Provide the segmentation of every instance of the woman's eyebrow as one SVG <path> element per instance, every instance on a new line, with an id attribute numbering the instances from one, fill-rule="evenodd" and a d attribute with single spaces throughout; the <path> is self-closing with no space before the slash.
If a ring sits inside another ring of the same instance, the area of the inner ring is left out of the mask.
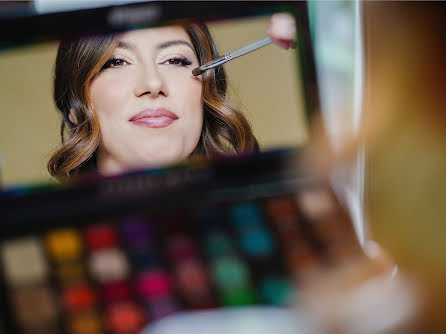
<path id="1" fill-rule="evenodd" d="M 162 43 L 157 46 L 157 49 L 163 49 L 178 45 L 183 45 L 187 46 L 193 51 L 195 50 L 194 49 L 192 45 L 188 42 L 184 40 L 170 40 L 172 41 L 167 41 Z M 119 41 L 117 48 L 120 48 L 128 50 L 133 50 L 135 47 L 130 43 L 122 41 Z"/>
<path id="2" fill-rule="evenodd" d="M 194 50 L 194 49 L 190 43 L 184 40 L 170 40 L 172 41 L 167 41 L 158 45 L 157 49 L 163 49 L 174 46 L 179 45 L 185 45 L 189 47 L 193 52 Z"/>
<path id="3" fill-rule="evenodd" d="M 134 46 L 130 43 L 125 42 L 123 41 L 119 41 L 119 44 L 118 42 L 117 48 L 120 48 L 130 50 L 134 49 Z"/>

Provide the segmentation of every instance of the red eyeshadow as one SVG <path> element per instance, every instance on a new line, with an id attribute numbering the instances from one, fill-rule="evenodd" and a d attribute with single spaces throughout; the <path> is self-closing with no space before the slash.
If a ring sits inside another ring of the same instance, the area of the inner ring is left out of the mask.
<path id="1" fill-rule="evenodd" d="M 85 235 L 86 242 L 89 248 L 93 250 L 108 248 L 112 248 L 116 246 L 118 242 L 116 231 L 114 227 L 104 224 L 100 224 L 90 227 L 86 230 Z"/>
<path id="2" fill-rule="evenodd" d="M 76 311 L 83 310 L 88 308 L 92 308 L 95 304 L 96 298 L 94 291 L 86 284 L 81 284 L 83 285 L 78 285 L 65 288 L 62 292 L 62 296 L 63 303 L 65 307 L 68 311 Z"/>
<path id="3" fill-rule="evenodd" d="M 106 283 L 102 285 L 102 289 L 103 295 L 106 301 L 110 303 L 113 302 L 120 301 L 131 298 L 131 288 L 128 282 L 124 280 L 125 281 L 118 281 Z"/>

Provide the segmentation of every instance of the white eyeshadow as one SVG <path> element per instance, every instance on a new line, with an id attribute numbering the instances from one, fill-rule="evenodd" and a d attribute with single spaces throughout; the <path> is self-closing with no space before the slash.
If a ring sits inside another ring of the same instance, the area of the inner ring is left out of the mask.
<path id="1" fill-rule="evenodd" d="M 48 271 L 47 265 L 45 260 L 42 246 L 40 241 L 36 238 L 25 238 L 20 240 L 9 241 L 3 244 L 1 248 L 1 253 L 5 276 L 9 283 L 15 286 L 38 282 L 42 282 L 46 279 Z"/>
<path id="2" fill-rule="evenodd" d="M 125 256 L 120 250 L 116 249 L 109 249 L 105 250 L 97 251 L 92 253 L 89 260 L 89 264 L 90 272 L 94 279 L 101 282 L 111 281 L 123 279 L 128 275 L 129 271 L 129 265 Z"/>

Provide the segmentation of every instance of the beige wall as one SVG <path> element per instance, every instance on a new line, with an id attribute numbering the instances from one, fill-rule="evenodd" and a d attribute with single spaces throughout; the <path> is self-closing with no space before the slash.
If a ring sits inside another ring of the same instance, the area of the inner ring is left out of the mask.
<path id="1" fill-rule="evenodd" d="M 5 184 L 41 180 L 46 181 L 51 179 L 46 169 L 46 163 L 51 153 L 60 143 L 59 131 L 60 119 L 52 99 L 52 81 L 57 43 L 46 43 L 41 45 L 24 47 L 0 53 L 0 116 L 0 154 L 3 160 L 2 179 Z M 307 136 L 302 107 L 302 96 L 300 84 L 296 79 L 297 70 L 294 51 L 288 52 L 270 45 L 249 55 L 237 59 L 225 65 L 236 104 L 245 112 L 263 149 L 281 146 L 295 146 L 304 142 Z M 221 54 L 231 51 L 243 45 L 265 36 L 265 32 L 268 25 L 268 19 L 250 20 L 212 24 L 210 28 Z"/>
<path id="2" fill-rule="evenodd" d="M 55 42 L 38 46 L 22 47 L 9 52 L 0 52 L 0 71 L 1 75 L 0 84 L 0 154 L 3 160 L 2 177 L 3 183 L 8 184 L 14 182 L 37 180 L 48 180 L 50 177 L 46 169 L 45 165 L 50 153 L 59 143 L 59 118 L 52 100 L 52 79 L 54 62 L 57 48 Z"/>
<path id="3" fill-rule="evenodd" d="M 305 119 L 302 90 L 295 51 L 286 51 L 273 45 L 269 45 L 250 54 L 236 59 L 224 65 L 227 72 L 231 87 L 238 98 L 238 102 L 249 119 L 262 149 L 284 146 L 295 146 L 303 143 L 307 138 L 307 131 Z M 254 18 L 221 23 L 212 25 L 210 29 L 221 55 L 234 50 L 244 45 L 266 36 L 266 31 L 269 24 L 269 18 Z"/>

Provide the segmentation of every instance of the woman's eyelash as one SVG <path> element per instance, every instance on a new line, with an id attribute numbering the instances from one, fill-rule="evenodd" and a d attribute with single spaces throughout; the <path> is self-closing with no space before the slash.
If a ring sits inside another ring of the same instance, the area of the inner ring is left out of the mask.
<path id="1" fill-rule="evenodd" d="M 126 64 L 127 62 L 124 60 L 120 58 L 112 58 L 108 60 L 107 61 L 103 66 L 101 69 L 104 69 L 112 67 L 113 68 L 122 66 Z"/>
<path id="2" fill-rule="evenodd" d="M 109 68 L 115 68 L 120 67 L 128 63 L 124 59 L 118 58 L 111 58 L 102 66 L 101 70 Z M 191 65 L 192 63 L 189 59 L 185 58 L 175 57 L 176 58 L 171 58 L 166 61 L 165 63 L 167 63 L 184 67 Z"/>
<path id="3" fill-rule="evenodd" d="M 187 66 L 192 64 L 192 63 L 189 59 L 185 58 L 181 58 L 175 57 L 177 58 L 172 58 L 167 60 L 166 63 L 168 62 L 170 64 L 183 66 Z"/>

